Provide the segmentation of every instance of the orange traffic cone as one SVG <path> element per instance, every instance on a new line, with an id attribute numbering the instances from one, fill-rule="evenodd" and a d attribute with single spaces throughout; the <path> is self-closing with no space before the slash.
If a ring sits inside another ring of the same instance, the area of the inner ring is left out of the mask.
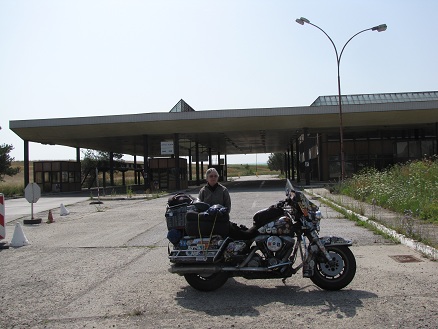
<path id="1" fill-rule="evenodd" d="M 52 212 L 53 211 L 49 210 L 47 223 L 53 223 L 54 221 L 53 214 L 52 216 Z"/>

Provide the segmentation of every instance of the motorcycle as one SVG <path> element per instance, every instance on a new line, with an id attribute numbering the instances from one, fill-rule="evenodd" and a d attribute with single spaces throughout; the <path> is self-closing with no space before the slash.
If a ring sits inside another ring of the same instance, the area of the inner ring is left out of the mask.
<path id="1" fill-rule="evenodd" d="M 321 213 L 316 205 L 309 201 L 303 192 L 294 189 L 290 181 L 286 180 L 286 198 L 271 207 L 258 211 L 253 217 L 253 226 L 250 228 L 230 222 L 225 209 L 220 206 L 210 206 L 199 202 L 186 200 L 182 205 L 168 206 L 166 214 L 169 231 L 168 237 L 173 246 L 169 244 L 168 257 L 171 263 L 169 272 L 183 276 L 190 286 L 200 291 L 213 291 L 223 286 L 230 277 L 242 277 L 246 279 L 282 279 L 283 282 L 301 270 L 303 277 L 308 278 L 317 286 L 326 290 L 339 290 L 345 287 L 353 280 L 356 270 L 356 263 L 354 255 L 350 249 L 352 242 L 341 237 L 331 236 L 319 237 Z M 175 221 L 179 221 L 178 225 L 168 224 Z"/>

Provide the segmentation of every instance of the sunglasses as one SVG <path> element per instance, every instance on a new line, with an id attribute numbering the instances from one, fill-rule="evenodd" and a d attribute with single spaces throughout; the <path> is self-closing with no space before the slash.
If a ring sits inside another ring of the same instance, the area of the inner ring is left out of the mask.
<path id="1" fill-rule="evenodd" d="M 212 178 L 216 178 L 219 176 L 217 175 L 210 175 L 207 177 Z"/>

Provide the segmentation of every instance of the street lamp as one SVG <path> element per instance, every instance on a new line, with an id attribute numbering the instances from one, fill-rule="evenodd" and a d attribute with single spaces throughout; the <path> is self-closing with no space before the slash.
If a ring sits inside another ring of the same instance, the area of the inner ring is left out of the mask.
<path id="1" fill-rule="evenodd" d="M 339 55 L 337 48 L 335 44 L 328 34 L 320 27 L 312 23 L 307 19 L 303 17 L 296 19 L 297 24 L 303 25 L 306 23 L 315 27 L 324 33 L 333 45 L 335 51 L 337 62 L 338 84 L 338 97 L 339 109 L 340 131 L 340 141 L 341 163 L 341 181 L 343 181 L 345 177 L 345 166 L 344 155 L 343 132 L 342 107 L 341 91 L 340 74 L 340 64 L 341 58 L 345 48 L 350 41 L 357 35 L 366 31 L 374 31 L 381 32 L 387 30 L 387 25 L 383 24 L 366 29 L 358 32 L 351 37 L 344 45 Z"/>

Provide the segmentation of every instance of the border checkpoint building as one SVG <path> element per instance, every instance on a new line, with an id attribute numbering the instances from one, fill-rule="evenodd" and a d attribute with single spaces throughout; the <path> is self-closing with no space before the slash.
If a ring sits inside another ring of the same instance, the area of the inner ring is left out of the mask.
<path id="1" fill-rule="evenodd" d="M 188 180 L 199 185 L 203 175 L 199 167 L 206 161 L 218 169 L 222 180 L 227 180 L 227 155 L 234 154 L 272 153 L 281 152 L 285 154 L 286 177 L 299 182 L 304 179 L 307 186 L 311 180 L 324 182 L 337 180 L 341 177 L 340 116 L 338 96 L 320 96 L 310 106 L 294 107 L 260 108 L 195 111 L 182 99 L 168 112 L 157 112 L 120 115 L 22 120 L 10 120 L 9 127 L 24 141 L 25 187 L 29 182 L 29 142 L 76 147 L 76 162 L 53 161 L 48 163 L 34 163 L 34 181 L 41 185 L 44 192 L 81 190 L 80 157 L 80 148 L 110 152 L 109 171 L 112 186 L 114 170 L 119 170 L 112 159 L 114 152 L 134 156 L 133 170 L 142 174 L 143 184 L 136 175 L 136 182 L 150 188 L 152 182 L 157 181 L 162 189 L 175 190 L 187 187 Z M 366 167 L 381 169 L 393 164 L 438 155 L 438 91 L 342 95 L 342 106 L 344 162 L 345 174 L 349 176 Z M 137 163 L 136 156 L 143 156 L 144 164 Z M 213 156 L 217 156 L 218 163 L 212 163 Z M 192 173 L 192 163 L 197 169 Z"/>

